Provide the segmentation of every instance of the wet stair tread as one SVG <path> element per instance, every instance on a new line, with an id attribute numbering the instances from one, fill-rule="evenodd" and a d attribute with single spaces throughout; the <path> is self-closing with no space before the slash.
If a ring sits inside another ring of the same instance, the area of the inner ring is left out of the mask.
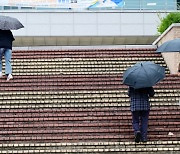
<path id="1" fill-rule="evenodd" d="M 136 152 L 141 151 L 147 152 L 162 151 L 180 151 L 180 119 L 180 99 L 180 78 L 176 75 L 170 75 L 167 67 L 161 54 L 155 53 L 155 49 L 113 49 L 103 50 L 99 49 L 91 50 L 45 50 L 13 51 L 13 71 L 14 79 L 7 83 L 4 76 L 0 81 L 0 141 L 0 152 L 8 153 L 50 153 L 79 152 L 84 153 L 112 151 Z M 129 99 L 127 95 L 127 86 L 122 84 L 124 70 L 138 62 L 147 60 L 152 61 L 166 67 L 166 78 L 154 86 L 156 93 L 155 97 L 151 99 L 151 108 L 149 124 L 149 138 L 150 142 L 135 145 L 131 121 L 131 114 L 129 108 Z"/>

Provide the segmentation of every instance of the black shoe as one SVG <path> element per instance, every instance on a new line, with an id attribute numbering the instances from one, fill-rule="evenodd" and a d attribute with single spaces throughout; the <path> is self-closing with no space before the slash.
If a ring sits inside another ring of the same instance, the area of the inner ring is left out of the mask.
<path id="1" fill-rule="evenodd" d="M 147 143 L 147 139 L 146 138 L 142 138 L 141 141 L 145 143 L 146 141 Z"/>
<path id="2" fill-rule="evenodd" d="M 138 143 L 140 142 L 141 138 L 141 134 L 138 130 L 138 132 L 136 132 L 135 137 L 135 142 Z"/>

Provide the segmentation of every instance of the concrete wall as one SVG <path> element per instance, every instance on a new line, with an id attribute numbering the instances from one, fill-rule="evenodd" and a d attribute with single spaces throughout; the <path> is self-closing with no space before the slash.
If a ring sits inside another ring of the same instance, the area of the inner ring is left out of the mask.
<path id="1" fill-rule="evenodd" d="M 155 45 L 159 46 L 165 42 L 171 40 L 178 38 L 180 38 L 180 24 L 172 24 L 160 37 L 156 39 L 154 43 L 153 41 L 153 45 Z M 165 53 L 161 53 L 164 58 L 166 62 L 168 67 L 169 67 L 171 74 L 175 74 L 178 73 L 178 69 L 180 62 L 180 52 L 163 52 Z"/>
<path id="2" fill-rule="evenodd" d="M 159 21 L 158 14 L 161 14 L 161 17 L 165 16 L 168 13 L 164 12 L 158 13 L 157 12 L 129 11 L 113 11 L 89 12 L 91 11 L 82 12 L 60 11 L 62 12 L 48 11 L 34 11 L 25 12 L 21 11 L 17 12 L 10 11 L 8 12 L 6 11 L 0 13 L 2 15 L 6 15 L 18 18 L 24 25 L 26 27 L 17 31 L 13 31 L 15 36 L 121 36 L 148 36 L 157 35 L 157 26 L 159 25 Z"/>

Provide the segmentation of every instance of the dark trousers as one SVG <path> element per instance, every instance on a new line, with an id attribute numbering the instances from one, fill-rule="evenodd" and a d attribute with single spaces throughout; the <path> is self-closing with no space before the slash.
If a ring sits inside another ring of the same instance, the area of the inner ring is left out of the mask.
<path id="1" fill-rule="evenodd" d="M 137 131 L 140 131 L 141 133 L 142 139 L 147 139 L 147 135 L 148 123 L 149 114 L 149 110 L 145 111 L 133 111 L 132 114 L 132 122 L 135 135 Z"/>

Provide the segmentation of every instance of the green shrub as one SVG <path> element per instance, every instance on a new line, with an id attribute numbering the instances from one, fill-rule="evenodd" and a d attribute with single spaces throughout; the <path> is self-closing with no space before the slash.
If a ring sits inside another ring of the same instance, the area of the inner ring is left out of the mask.
<path id="1" fill-rule="evenodd" d="M 161 35 L 172 23 L 180 23 L 180 12 L 172 12 L 174 13 L 169 13 L 166 17 L 162 18 L 160 18 L 161 23 L 160 24 L 158 27 L 158 31 Z"/>

